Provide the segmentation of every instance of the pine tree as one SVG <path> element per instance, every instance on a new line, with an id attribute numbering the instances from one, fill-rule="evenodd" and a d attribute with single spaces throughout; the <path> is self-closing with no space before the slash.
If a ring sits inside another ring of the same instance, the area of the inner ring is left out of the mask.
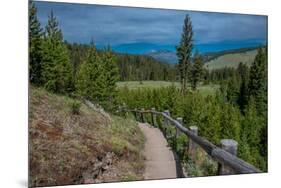
<path id="1" fill-rule="evenodd" d="M 221 107 L 216 98 L 212 96 L 208 96 L 206 97 L 205 106 L 205 112 L 201 127 L 200 128 L 200 134 L 204 135 L 204 137 L 205 137 L 211 141 L 216 144 L 219 144 L 219 142 L 221 138 L 221 125 L 220 121 L 221 115 Z"/>
<path id="2" fill-rule="evenodd" d="M 260 48 L 250 69 L 249 88 L 249 95 L 253 97 L 254 97 L 255 101 L 256 101 L 256 105 L 258 112 L 258 114 L 263 116 L 264 117 L 268 116 L 267 115 L 267 56 L 265 52 L 262 48 Z"/>
<path id="3" fill-rule="evenodd" d="M 68 49 L 69 53 L 70 61 L 72 72 L 72 78 L 71 87 L 71 91 L 75 91 L 75 84 L 76 78 L 79 68 L 79 67 L 84 60 L 85 60 L 88 47 L 88 45 L 76 44 L 77 43 L 72 44 L 65 42 L 66 45 Z"/>
<path id="4" fill-rule="evenodd" d="M 62 33 L 58 26 L 58 23 L 52 11 L 49 17 L 48 23 L 45 29 L 45 36 L 43 44 L 43 59 L 42 57 L 43 63 L 43 67 L 42 76 L 44 87 L 49 91 L 62 93 L 63 92 L 68 92 L 71 81 L 71 68 L 69 60 L 69 55 L 66 47 L 63 41 Z"/>
<path id="5" fill-rule="evenodd" d="M 191 86 L 193 90 L 196 90 L 198 83 L 202 80 L 203 74 L 203 67 L 202 58 L 199 54 L 197 51 L 194 57 L 194 62 L 191 68 L 191 72 L 190 76 Z"/>
<path id="6" fill-rule="evenodd" d="M 235 75 L 231 77 L 227 82 L 227 91 L 226 89 L 227 95 L 227 101 L 228 101 L 233 104 L 236 104 L 238 100 L 240 87 L 239 84 L 239 77 L 238 79 L 237 75 Z"/>
<path id="7" fill-rule="evenodd" d="M 104 98 L 105 82 L 105 77 L 101 59 L 98 54 L 94 44 L 91 41 L 91 47 L 88 52 L 88 55 L 85 62 L 81 65 L 77 75 L 76 86 L 77 93 L 81 96 L 85 97 L 93 102 L 98 103 Z"/>
<path id="8" fill-rule="evenodd" d="M 249 97 L 248 90 L 249 74 L 249 70 L 248 66 L 242 63 L 239 63 L 237 70 L 240 76 L 241 80 L 240 89 L 238 98 L 237 102 L 240 108 L 240 111 L 243 113 L 245 109 L 246 105 L 247 107 Z"/>
<path id="9" fill-rule="evenodd" d="M 245 109 L 245 115 L 241 123 L 242 124 L 241 131 L 241 147 L 242 147 L 239 152 L 239 155 L 245 160 L 265 171 L 266 157 L 262 154 L 265 153 L 266 148 L 265 146 L 261 144 L 262 138 L 262 129 L 264 126 L 263 122 L 262 117 L 259 116 L 257 112 L 255 102 L 253 97 L 250 97 L 247 107 Z"/>
<path id="10" fill-rule="evenodd" d="M 264 49 L 260 48 L 255 58 L 254 62 L 250 68 L 249 86 L 249 96 L 254 98 L 255 103 L 257 111 L 257 113 L 261 118 L 261 126 L 260 131 L 261 129 L 260 140 L 260 154 L 261 154 L 259 162 L 263 169 L 267 169 L 267 143 L 267 48 Z"/>
<path id="11" fill-rule="evenodd" d="M 180 80 L 182 87 L 182 92 L 185 93 L 187 88 L 188 74 L 189 76 L 190 68 L 190 63 L 192 54 L 193 44 L 193 36 L 192 23 L 190 18 L 187 14 L 184 20 L 183 31 L 181 36 L 181 40 L 179 46 L 177 46 L 178 65 L 179 69 L 180 76 Z"/>
<path id="12" fill-rule="evenodd" d="M 230 104 L 225 104 L 222 106 L 221 123 L 221 130 L 222 130 L 221 134 L 223 139 L 233 139 L 237 141 L 238 143 L 240 140 L 240 111 L 234 106 Z"/>
<path id="13" fill-rule="evenodd" d="M 116 83 L 119 79 L 119 72 L 118 67 L 116 62 L 116 58 L 113 53 L 110 47 L 107 47 L 103 53 L 102 60 L 104 72 L 105 86 L 105 100 L 111 102 L 109 103 L 113 103 L 116 96 Z"/>
<path id="14" fill-rule="evenodd" d="M 42 80 L 41 76 L 42 68 L 42 42 L 43 32 L 39 21 L 37 17 L 37 10 L 33 1 L 30 3 L 29 18 L 29 78 L 32 84 L 40 85 Z"/>

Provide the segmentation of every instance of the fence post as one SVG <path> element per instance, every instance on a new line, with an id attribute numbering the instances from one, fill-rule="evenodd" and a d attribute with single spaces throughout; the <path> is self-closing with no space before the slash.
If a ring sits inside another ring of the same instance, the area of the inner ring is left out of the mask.
<path id="1" fill-rule="evenodd" d="M 157 127 L 156 116 L 156 114 L 152 112 L 156 111 L 155 110 L 154 106 L 151 110 L 152 110 L 151 115 L 152 125 L 155 127 Z"/>
<path id="2" fill-rule="evenodd" d="M 176 120 L 183 126 L 183 118 L 182 117 L 178 117 Z M 178 128 L 176 126 L 176 137 L 180 136 L 182 134 Z"/>
<path id="3" fill-rule="evenodd" d="M 136 110 L 138 109 L 134 108 L 134 112 L 133 113 L 136 121 L 138 121 L 137 115 L 137 111 Z"/>
<path id="4" fill-rule="evenodd" d="M 121 116 L 122 114 L 121 106 L 119 104 L 118 107 L 117 111 Z"/>
<path id="5" fill-rule="evenodd" d="M 163 131 L 166 138 L 167 135 L 167 130 L 169 123 L 169 122 L 165 117 L 164 120 L 164 124 Z M 164 113 L 168 116 L 170 116 L 170 114 L 169 110 L 165 110 Z"/>
<path id="6" fill-rule="evenodd" d="M 123 112 L 125 117 L 129 116 L 128 115 L 128 112 L 126 108 L 126 104 L 124 103 L 123 103 L 121 108 Z"/>
<path id="7" fill-rule="evenodd" d="M 197 147 L 196 143 L 194 142 L 190 139 L 189 140 L 188 154 L 191 159 L 194 160 L 196 159 Z M 189 128 L 192 133 L 196 135 L 198 135 L 198 127 L 196 126 L 190 126 Z"/>
<path id="8" fill-rule="evenodd" d="M 144 112 L 144 108 L 142 108 L 140 114 L 141 112 L 141 119 L 142 123 L 145 123 L 144 115 L 143 110 Z"/>
<path id="9" fill-rule="evenodd" d="M 230 153 L 236 156 L 237 154 L 238 143 L 234 140 L 230 139 L 223 139 L 220 141 L 221 147 L 221 148 Z M 235 174 L 235 172 L 230 168 L 224 165 L 223 163 L 219 163 L 218 170 L 219 175 L 224 175 Z"/>

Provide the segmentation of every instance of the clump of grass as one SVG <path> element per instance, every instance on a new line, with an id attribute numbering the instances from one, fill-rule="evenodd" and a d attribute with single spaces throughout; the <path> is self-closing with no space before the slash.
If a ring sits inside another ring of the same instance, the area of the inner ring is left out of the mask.
<path id="1" fill-rule="evenodd" d="M 73 100 L 70 104 L 71 108 L 71 113 L 76 115 L 80 114 L 80 112 L 81 102 L 77 100 Z"/>
<path id="2" fill-rule="evenodd" d="M 138 180 L 138 177 L 134 176 L 136 175 L 130 174 L 126 174 L 128 175 L 124 175 L 122 178 L 122 181 L 134 181 Z"/>
<path id="3" fill-rule="evenodd" d="M 121 180 L 124 181 L 140 180 L 143 179 L 144 163 L 144 157 L 142 153 L 143 147 L 144 149 L 145 138 L 141 131 L 137 125 L 137 124 L 133 119 L 133 117 L 128 116 L 128 118 L 124 118 L 117 116 L 112 116 L 112 122 L 109 128 L 109 132 L 111 136 L 110 142 L 111 150 L 118 156 L 123 159 L 118 163 L 122 168 L 120 175 Z"/>
<path id="4" fill-rule="evenodd" d="M 212 176 L 217 175 L 218 167 L 218 165 L 212 160 L 208 158 L 205 160 L 204 161 L 202 165 L 202 169 L 204 170 L 204 175 L 207 176 Z"/>
<path id="5" fill-rule="evenodd" d="M 217 162 L 216 162 L 209 157 L 205 152 L 200 149 L 198 149 L 197 152 L 196 159 L 187 158 L 183 164 L 183 166 L 187 172 L 189 177 L 211 176 L 217 175 L 218 166 Z"/>
<path id="6" fill-rule="evenodd" d="M 194 161 L 193 161 L 189 159 L 188 159 L 186 163 L 184 163 L 184 168 L 185 168 L 187 172 L 189 177 L 196 177 L 203 176 L 203 173 L 201 168 L 194 163 Z"/>
<path id="7" fill-rule="evenodd" d="M 128 150 L 133 153 L 137 154 L 141 153 L 139 152 L 144 146 L 144 136 L 140 130 L 136 123 L 133 119 L 129 118 L 124 121 L 124 118 L 116 116 L 112 116 L 113 120 L 111 125 L 109 131 L 111 135 L 111 142 L 113 151 L 115 151 L 117 155 L 123 155 Z"/>
<path id="8" fill-rule="evenodd" d="M 130 148 L 131 151 L 133 147 L 131 146 L 130 145 L 126 140 L 121 139 L 117 137 L 112 137 L 111 139 L 111 143 L 113 152 L 119 156 L 121 156 L 126 152 L 124 151 Z"/>

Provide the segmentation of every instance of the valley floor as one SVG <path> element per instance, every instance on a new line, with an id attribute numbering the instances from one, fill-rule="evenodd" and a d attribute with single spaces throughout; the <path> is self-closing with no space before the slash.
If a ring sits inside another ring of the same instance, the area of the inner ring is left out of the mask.
<path id="1" fill-rule="evenodd" d="M 117 87 L 120 89 L 127 87 L 129 89 L 145 89 L 143 88 L 155 89 L 163 87 L 175 86 L 176 88 L 180 89 L 180 84 L 179 82 L 165 81 L 120 81 L 122 82 L 117 82 Z M 219 85 L 214 84 L 204 85 L 203 86 L 202 84 L 198 86 L 198 90 L 201 94 L 205 96 L 209 95 L 213 95 L 219 89 Z M 191 89 L 190 87 L 189 89 Z"/>

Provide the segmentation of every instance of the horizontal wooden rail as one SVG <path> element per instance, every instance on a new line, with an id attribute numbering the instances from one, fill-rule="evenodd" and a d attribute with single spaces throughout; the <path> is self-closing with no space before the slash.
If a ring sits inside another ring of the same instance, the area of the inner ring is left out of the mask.
<path id="1" fill-rule="evenodd" d="M 217 147 L 213 149 L 211 156 L 219 162 L 224 164 L 228 166 L 234 170 L 235 172 L 243 174 L 254 173 L 260 173 L 261 171 L 252 165 L 226 151 L 220 148 Z"/>
<path id="2" fill-rule="evenodd" d="M 217 146 L 206 139 L 197 135 L 189 129 L 185 127 L 179 122 L 168 115 L 167 113 L 163 112 L 159 112 L 155 110 L 131 110 L 123 109 L 126 111 L 132 112 L 136 114 L 136 113 L 140 113 L 143 120 L 143 114 L 149 113 L 163 116 L 166 120 L 167 120 L 180 131 L 188 136 L 191 140 L 197 144 L 209 155 L 215 160 L 219 163 L 224 165 L 230 168 L 236 173 L 242 174 L 253 173 L 260 173 L 261 171 L 252 165 L 248 163 L 227 151 Z"/>

